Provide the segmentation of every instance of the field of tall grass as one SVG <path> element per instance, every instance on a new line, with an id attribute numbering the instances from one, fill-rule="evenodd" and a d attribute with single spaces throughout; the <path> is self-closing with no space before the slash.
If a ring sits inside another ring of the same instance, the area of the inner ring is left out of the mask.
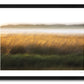
<path id="1" fill-rule="evenodd" d="M 2 61 L 1 65 L 2 69 L 17 69 L 15 70 L 22 69 L 34 69 L 32 70 L 37 69 L 55 69 L 53 70 L 60 69 L 77 69 L 82 69 L 84 68 L 83 64 L 84 58 L 83 59 L 84 53 L 84 36 L 70 35 L 62 35 L 46 34 L 6 34 L 8 35 L 2 34 L 1 37 L 1 55 Z"/>

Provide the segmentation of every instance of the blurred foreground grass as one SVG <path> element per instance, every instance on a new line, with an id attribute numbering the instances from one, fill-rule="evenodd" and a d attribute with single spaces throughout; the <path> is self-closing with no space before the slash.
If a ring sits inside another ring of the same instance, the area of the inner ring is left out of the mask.
<path id="1" fill-rule="evenodd" d="M 3 71 L 4 70 L 14 70 L 12 69 L 17 70 L 58 70 L 56 69 L 60 70 L 64 70 L 62 69 L 67 70 L 77 70 L 75 69 L 79 70 L 83 70 L 84 68 L 83 63 L 84 59 L 83 56 L 68 55 L 60 55 L 62 56 L 58 55 L 37 55 L 33 54 L 35 55 L 21 54 L 16 54 L 14 55 L 2 55 L 2 60 L 1 62 Z"/>

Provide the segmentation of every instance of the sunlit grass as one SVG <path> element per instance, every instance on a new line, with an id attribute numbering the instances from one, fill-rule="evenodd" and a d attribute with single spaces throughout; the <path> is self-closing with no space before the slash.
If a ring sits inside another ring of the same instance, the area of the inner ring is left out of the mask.
<path id="1" fill-rule="evenodd" d="M 5 36 L 1 35 L 1 53 L 4 54 L 4 53 L 8 54 L 13 53 L 11 54 L 22 53 L 29 53 L 44 54 L 62 54 L 73 53 L 77 53 L 75 52 L 79 53 L 83 52 L 84 48 L 84 36 L 70 36 L 72 35 L 68 36 L 53 35 L 51 34 L 52 35 L 48 34 L 50 35 L 46 34 L 39 34 L 41 35 L 36 34 L 38 35 L 34 34 L 25 35 L 23 34 L 14 34 L 16 35 L 12 34 L 11 35 L 9 34 Z"/>

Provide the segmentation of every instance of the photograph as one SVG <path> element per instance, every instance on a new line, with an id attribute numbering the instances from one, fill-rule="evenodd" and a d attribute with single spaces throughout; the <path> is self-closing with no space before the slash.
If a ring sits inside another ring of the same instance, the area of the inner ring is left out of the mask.
<path id="1" fill-rule="evenodd" d="M 78 9 L 56 8 L 50 9 L 52 8 L 46 9 L 48 8 L 42 9 L 44 8 L 20 8 L 14 9 L 16 8 L 8 8 L 6 9 L 0 9 L 0 35 L 1 43 L 0 41 L 1 61 L 0 59 L 1 65 L 0 63 L 1 68 L 0 69 L 3 70 L 84 70 L 84 62 L 83 64 L 84 58 L 84 17 L 83 19 L 84 13 L 84 9 Z"/>

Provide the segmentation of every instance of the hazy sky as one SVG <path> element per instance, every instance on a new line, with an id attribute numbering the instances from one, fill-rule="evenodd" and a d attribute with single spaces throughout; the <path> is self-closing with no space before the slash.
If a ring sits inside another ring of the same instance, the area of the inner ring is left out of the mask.
<path id="1" fill-rule="evenodd" d="M 45 8 L 15 8 L 17 9 L 13 8 L 8 8 L 10 9 L 6 8 L 0 8 L 0 25 L 9 24 L 16 24 L 21 23 L 36 24 L 54 24 L 58 23 L 65 24 L 72 24 L 77 23 L 81 24 L 79 23 L 84 23 L 84 8 L 72 8 L 74 9 L 68 8 L 63 9 L 65 8 L 47 8 L 49 9 Z"/>

